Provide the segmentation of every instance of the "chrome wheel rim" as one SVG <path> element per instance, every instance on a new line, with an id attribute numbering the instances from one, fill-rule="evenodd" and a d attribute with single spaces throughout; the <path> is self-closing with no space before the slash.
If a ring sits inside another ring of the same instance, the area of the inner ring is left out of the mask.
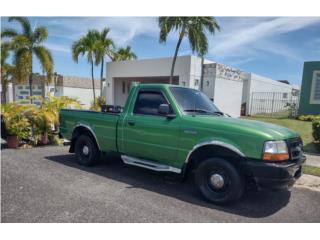
<path id="1" fill-rule="evenodd" d="M 217 173 L 215 173 L 210 176 L 209 181 L 210 185 L 215 189 L 219 190 L 223 188 L 225 184 L 225 180 L 223 176 Z"/>
<path id="2" fill-rule="evenodd" d="M 89 147 L 85 145 L 84 145 L 82 149 L 82 153 L 86 156 L 89 155 Z"/>

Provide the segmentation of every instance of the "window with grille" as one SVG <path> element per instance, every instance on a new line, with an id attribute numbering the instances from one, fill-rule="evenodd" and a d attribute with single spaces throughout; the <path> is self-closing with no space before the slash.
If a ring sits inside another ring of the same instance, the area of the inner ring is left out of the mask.
<path id="1" fill-rule="evenodd" d="M 312 82 L 311 89 L 310 103 L 313 104 L 320 104 L 320 71 L 314 71 Z"/>

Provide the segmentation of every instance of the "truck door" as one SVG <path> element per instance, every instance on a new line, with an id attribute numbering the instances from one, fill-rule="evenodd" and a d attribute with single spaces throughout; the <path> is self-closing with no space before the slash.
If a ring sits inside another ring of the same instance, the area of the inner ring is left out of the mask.
<path id="1" fill-rule="evenodd" d="M 127 155 L 154 161 L 173 166 L 176 160 L 177 150 L 179 139 L 179 119 L 177 118 L 170 119 L 158 113 L 159 106 L 162 104 L 170 104 L 164 93 L 160 90 L 140 89 L 137 95 L 137 97 L 131 113 L 128 114 L 124 120 L 124 136 L 123 141 L 124 151 Z M 173 111 L 170 106 L 171 111 Z"/>

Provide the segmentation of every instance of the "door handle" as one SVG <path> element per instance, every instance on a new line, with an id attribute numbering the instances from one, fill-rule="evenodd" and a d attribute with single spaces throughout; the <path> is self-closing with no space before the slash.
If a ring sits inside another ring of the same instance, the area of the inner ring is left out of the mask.
<path id="1" fill-rule="evenodd" d="M 135 122 L 131 120 L 130 120 L 126 122 L 129 124 L 127 125 L 134 126 L 135 124 Z"/>

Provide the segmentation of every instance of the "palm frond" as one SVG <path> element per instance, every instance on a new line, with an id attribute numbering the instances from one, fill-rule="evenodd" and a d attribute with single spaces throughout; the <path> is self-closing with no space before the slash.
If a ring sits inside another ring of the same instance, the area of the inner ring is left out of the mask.
<path id="1" fill-rule="evenodd" d="M 32 34 L 31 25 L 29 20 L 27 19 L 29 18 L 23 17 L 9 17 L 8 20 L 10 22 L 15 21 L 19 22 L 23 29 L 23 34 L 25 35 L 29 38 L 31 38 Z"/>
<path id="2" fill-rule="evenodd" d="M 52 56 L 50 50 L 43 46 L 35 46 L 33 50 L 38 59 L 39 59 L 41 66 L 45 71 L 47 73 L 48 79 L 51 79 L 52 73 L 53 75 L 53 70 L 54 64 Z"/>
<path id="3" fill-rule="evenodd" d="M 9 38 L 17 36 L 19 34 L 16 32 L 17 31 L 11 28 L 4 28 L 1 32 L 1 38 L 9 37 Z"/>
<path id="4" fill-rule="evenodd" d="M 47 39 L 48 37 L 48 31 L 46 27 L 40 26 L 36 28 L 33 33 L 32 38 L 33 42 L 37 43 L 41 43 Z"/>

